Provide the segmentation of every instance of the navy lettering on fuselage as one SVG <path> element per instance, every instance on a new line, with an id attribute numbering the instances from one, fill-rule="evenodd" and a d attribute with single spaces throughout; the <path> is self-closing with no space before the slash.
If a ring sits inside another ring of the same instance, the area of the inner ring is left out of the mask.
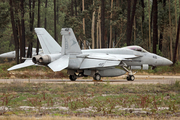
<path id="1" fill-rule="evenodd" d="M 99 63 L 99 66 L 103 67 L 104 65 L 104 63 Z"/>

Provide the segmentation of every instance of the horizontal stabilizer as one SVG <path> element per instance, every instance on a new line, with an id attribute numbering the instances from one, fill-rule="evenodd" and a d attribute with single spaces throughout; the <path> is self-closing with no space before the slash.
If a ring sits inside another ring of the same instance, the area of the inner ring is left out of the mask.
<path id="1" fill-rule="evenodd" d="M 63 56 L 49 64 L 47 65 L 55 72 L 60 71 L 68 67 L 69 63 L 69 55 L 63 55 Z"/>
<path id="2" fill-rule="evenodd" d="M 17 69 L 26 67 L 30 66 L 35 65 L 32 61 L 32 60 L 27 59 L 24 63 L 18 64 L 8 69 L 8 71 L 14 70 Z"/>

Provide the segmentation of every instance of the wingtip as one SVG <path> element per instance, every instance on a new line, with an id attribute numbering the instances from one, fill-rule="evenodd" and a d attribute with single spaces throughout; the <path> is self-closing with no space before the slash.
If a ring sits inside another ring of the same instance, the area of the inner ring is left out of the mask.
<path id="1" fill-rule="evenodd" d="M 12 67 L 8 69 L 6 70 L 8 71 L 12 71 L 13 70 Z"/>

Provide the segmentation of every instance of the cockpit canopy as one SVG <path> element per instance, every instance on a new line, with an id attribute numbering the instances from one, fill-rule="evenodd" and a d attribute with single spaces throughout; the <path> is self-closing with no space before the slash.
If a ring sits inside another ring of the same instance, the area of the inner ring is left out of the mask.
<path id="1" fill-rule="evenodd" d="M 128 47 L 124 47 L 135 51 L 142 52 L 149 52 L 147 51 L 141 47 L 139 46 L 126 46 Z"/>

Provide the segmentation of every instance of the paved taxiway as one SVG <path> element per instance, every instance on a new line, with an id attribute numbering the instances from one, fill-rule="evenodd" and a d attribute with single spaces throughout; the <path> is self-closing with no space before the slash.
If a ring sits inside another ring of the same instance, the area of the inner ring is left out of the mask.
<path id="1" fill-rule="evenodd" d="M 95 82 L 102 83 L 100 82 L 104 83 L 109 82 L 111 84 L 159 84 L 157 83 L 164 84 L 172 84 L 176 82 L 176 81 L 180 81 L 180 76 L 167 76 L 151 75 L 135 75 L 136 78 L 135 81 L 128 81 L 126 80 L 126 76 L 122 76 L 113 78 L 110 78 L 106 77 L 102 78 L 102 81 L 93 81 L 92 78 L 84 79 L 80 78 L 75 81 L 71 81 L 68 79 L 0 79 L 0 83 L 7 83 L 18 82 L 29 83 L 27 82 L 34 83 L 71 83 L 69 84 L 78 83 L 83 83 L 94 84 Z"/>

